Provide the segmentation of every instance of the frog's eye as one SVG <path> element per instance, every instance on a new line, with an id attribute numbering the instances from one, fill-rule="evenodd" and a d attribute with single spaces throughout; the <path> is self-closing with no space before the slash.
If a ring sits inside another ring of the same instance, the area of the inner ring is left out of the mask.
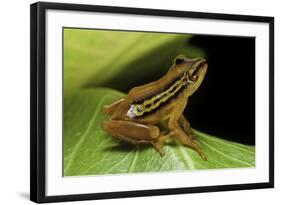
<path id="1" fill-rule="evenodd" d="M 178 57 L 177 59 L 176 57 L 175 64 L 177 65 L 182 63 L 183 61 L 184 63 L 184 58 L 180 57 Z"/>
<path id="2" fill-rule="evenodd" d="M 199 80 L 198 79 L 197 70 L 195 70 L 189 75 L 190 79 L 190 80 L 195 81 Z"/>
<path id="3" fill-rule="evenodd" d="M 198 79 L 198 75 L 196 74 L 192 74 L 191 79 L 192 81 L 196 81 Z"/>

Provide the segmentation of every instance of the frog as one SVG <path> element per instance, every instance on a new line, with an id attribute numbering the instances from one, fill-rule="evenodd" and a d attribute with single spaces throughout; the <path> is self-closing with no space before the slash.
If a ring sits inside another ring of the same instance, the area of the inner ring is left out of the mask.
<path id="1" fill-rule="evenodd" d="M 175 58 L 173 63 L 165 75 L 159 79 L 146 84 L 137 86 L 130 89 L 127 95 L 103 107 L 103 110 L 110 118 L 102 122 L 102 128 L 113 137 L 132 144 L 151 144 L 160 155 L 161 157 L 165 155 L 163 147 L 169 137 L 173 137 L 183 145 L 196 151 L 203 160 L 208 160 L 203 151 L 199 142 L 193 132 L 189 122 L 183 113 L 184 113 L 189 97 L 198 90 L 204 79 L 207 71 L 208 63 L 204 58 L 188 58 L 183 55 L 180 55 Z M 160 130 L 160 124 L 164 122 L 167 124 L 167 130 Z"/>

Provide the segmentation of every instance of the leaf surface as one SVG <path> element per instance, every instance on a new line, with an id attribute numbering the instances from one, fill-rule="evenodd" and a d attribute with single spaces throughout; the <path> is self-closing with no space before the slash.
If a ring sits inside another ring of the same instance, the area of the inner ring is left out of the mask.
<path id="1" fill-rule="evenodd" d="M 109 104 L 125 95 L 112 89 L 102 88 L 93 88 L 89 89 L 83 89 L 78 92 L 65 103 L 64 110 L 64 176 L 90 175 L 126 173 L 173 171 L 208 169 L 231 168 L 255 167 L 255 147 L 244 145 L 229 141 L 194 130 L 194 132 L 201 144 L 202 148 L 208 159 L 207 161 L 203 161 L 193 149 L 183 146 L 172 138 L 167 143 L 164 147 L 165 154 L 162 158 L 151 145 L 132 145 L 121 141 L 114 138 L 103 130 L 101 126 L 102 121 L 109 118 L 102 111 L 103 106 Z"/>

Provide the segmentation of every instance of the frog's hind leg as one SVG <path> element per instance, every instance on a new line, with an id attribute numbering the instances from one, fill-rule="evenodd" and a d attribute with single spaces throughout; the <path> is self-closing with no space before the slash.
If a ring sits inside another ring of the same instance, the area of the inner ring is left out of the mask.
<path id="1" fill-rule="evenodd" d="M 109 121 L 104 121 L 102 124 L 103 129 L 109 133 L 114 137 L 128 142 L 134 144 L 152 144 L 154 147 L 159 153 L 162 157 L 164 154 L 163 147 L 164 141 L 165 143 L 166 136 L 162 136 L 158 127 L 153 125 L 148 125 L 135 122 L 131 121 L 115 120 L 107 120 Z"/>
<path id="2" fill-rule="evenodd" d="M 111 115 L 113 114 L 118 107 L 124 100 L 124 98 L 119 99 L 118 101 L 116 101 L 109 105 L 105 105 L 103 108 L 103 110 L 106 114 Z"/>

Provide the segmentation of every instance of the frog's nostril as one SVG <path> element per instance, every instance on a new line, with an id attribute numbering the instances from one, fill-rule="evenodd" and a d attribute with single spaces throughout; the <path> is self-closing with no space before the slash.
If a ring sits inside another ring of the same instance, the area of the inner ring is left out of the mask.
<path id="1" fill-rule="evenodd" d="M 202 58 L 198 58 L 198 60 L 197 58 L 194 65 L 197 67 L 201 67 L 207 64 L 207 61 L 206 60 Z"/>
<path id="2" fill-rule="evenodd" d="M 193 60 L 197 63 L 202 62 L 206 62 L 206 60 L 202 58 L 196 58 Z"/>
<path id="3" fill-rule="evenodd" d="M 207 64 L 207 60 L 203 59 L 201 59 L 201 63 L 203 64 Z"/>

